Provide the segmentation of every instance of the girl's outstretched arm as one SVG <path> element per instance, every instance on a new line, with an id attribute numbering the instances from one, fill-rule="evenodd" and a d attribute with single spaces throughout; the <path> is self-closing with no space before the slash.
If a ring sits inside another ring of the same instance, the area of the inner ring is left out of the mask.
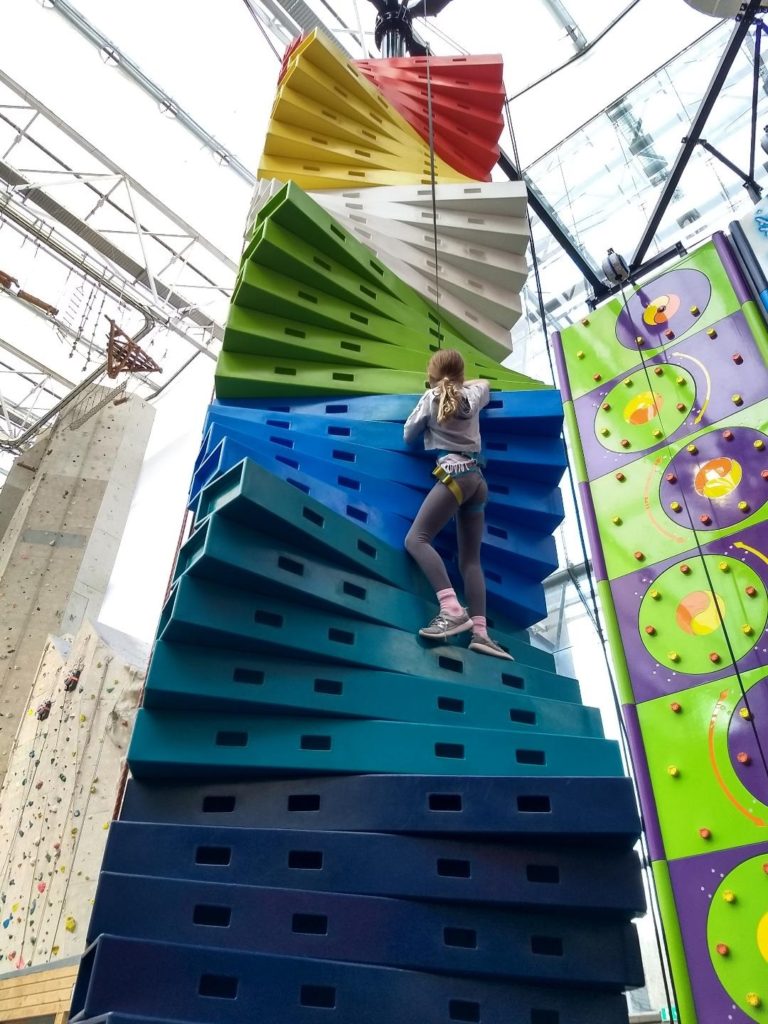
<path id="1" fill-rule="evenodd" d="M 404 441 L 408 444 L 413 444 L 420 436 L 424 431 L 428 423 L 429 419 L 433 395 L 430 389 L 423 394 L 414 409 L 405 422 L 403 430 Z"/>

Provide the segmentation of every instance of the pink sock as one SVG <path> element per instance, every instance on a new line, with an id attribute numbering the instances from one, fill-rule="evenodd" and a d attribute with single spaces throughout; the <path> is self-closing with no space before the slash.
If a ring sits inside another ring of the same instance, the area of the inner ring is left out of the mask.
<path id="1" fill-rule="evenodd" d="M 473 632 L 483 637 L 488 637 L 487 626 L 487 618 L 484 616 L 472 616 L 473 628 Z"/>
<path id="2" fill-rule="evenodd" d="M 436 592 L 436 596 L 439 602 L 441 611 L 454 617 L 462 614 L 463 610 L 458 601 L 455 590 L 450 588 Z"/>

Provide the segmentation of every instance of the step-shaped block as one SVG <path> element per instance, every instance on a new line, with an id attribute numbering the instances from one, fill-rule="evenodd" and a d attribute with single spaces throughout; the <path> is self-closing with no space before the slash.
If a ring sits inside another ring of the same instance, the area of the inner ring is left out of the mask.
<path id="1" fill-rule="evenodd" d="M 338 568 L 326 560 L 312 558 L 299 548 L 287 543 L 279 543 L 240 524 L 213 514 L 203 521 L 180 549 L 173 580 L 177 580 L 184 574 L 253 593 L 270 595 L 308 606 L 413 633 L 434 615 L 435 603 L 353 572 Z M 554 655 L 532 647 L 526 634 L 521 632 L 515 635 L 504 635 L 504 643 L 518 663 L 552 672 L 556 669 Z"/>
<path id="2" fill-rule="evenodd" d="M 272 775 L 332 773 L 350 774 L 391 772 L 448 775 L 460 770 L 468 776 L 502 775 L 540 777 L 565 775 L 618 776 L 624 771 L 616 742 L 600 738 L 568 736 L 509 730 L 498 730 L 379 721 L 152 710 L 144 708 L 138 712 L 128 754 L 129 765 L 136 778 L 254 778 Z"/>
<path id="3" fill-rule="evenodd" d="M 386 513 L 382 525 L 391 515 L 411 523 L 427 490 L 433 482 L 434 452 L 408 452 L 409 457 L 418 461 L 422 471 L 424 489 L 418 490 L 394 480 L 362 473 L 352 464 L 341 466 L 337 462 L 284 450 L 287 437 L 278 433 L 268 445 L 254 443 L 246 429 L 233 428 L 230 424 L 212 423 L 205 435 L 194 469 L 188 505 L 193 510 L 203 486 L 247 457 L 252 458 L 269 471 L 308 493 L 324 481 L 344 493 L 326 492 L 325 501 L 335 501 L 334 508 L 342 514 L 348 512 L 361 523 L 378 512 Z M 554 485 L 512 478 L 496 472 L 496 466 L 489 466 L 485 474 L 489 489 L 488 516 L 494 523 L 515 524 L 549 536 L 564 519 L 561 493 Z M 351 434 L 350 428 L 333 428 Z"/>
<path id="4" fill-rule="evenodd" d="M 484 207 L 493 203 L 492 196 L 497 189 L 507 192 L 507 185 L 520 189 L 520 183 L 495 183 L 475 187 L 476 210 L 458 211 L 437 201 L 434 222 L 431 206 L 425 210 L 406 203 L 381 201 L 389 189 L 369 189 L 354 193 L 315 193 L 317 200 L 332 213 L 343 227 L 367 245 L 379 260 L 422 296 L 439 304 L 441 320 L 471 336 L 477 330 L 504 347 L 510 347 L 509 332 L 522 314 L 520 294 L 528 275 L 525 253 L 528 242 L 528 225 L 525 217 L 489 214 Z M 368 192 L 377 194 L 376 201 L 370 202 Z M 463 186 L 443 186 L 455 191 Z M 415 188 L 414 193 L 425 192 Z"/>
<path id="5" fill-rule="evenodd" d="M 322 32 L 316 30 L 298 44 L 287 60 L 273 106 L 258 173 L 258 177 L 297 181 L 304 188 L 337 188 L 349 185 L 410 183 L 428 181 L 431 168 L 429 146 L 409 123 Z M 466 177 L 436 155 L 434 162 L 436 181 L 467 181 Z"/>
<path id="6" fill-rule="evenodd" d="M 494 777 L 371 775 L 201 784 L 128 781 L 121 810 L 121 820 L 247 828 L 251 827 L 343 831 L 386 832 L 477 839 L 541 838 L 631 848 L 640 836 L 640 824 L 632 783 L 628 778 L 569 777 L 565 778 Z"/>
<path id="7" fill-rule="evenodd" d="M 181 944 L 289 956 L 304 956 L 482 978 L 501 978 L 525 982 L 592 985 L 618 990 L 644 983 L 638 942 L 634 927 L 593 914 L 571 914 L 423 903 L 387 898 L 125 875 L 102 871 L 89 924 L 89 942 L 119 921 L 122 935 L 156 942 L 170 935 Z"/>
<path id="8" fill-rule="evenodd" d="M 244 460 L 202 489 L 196 517 L 200 520 L 215 512 L 280 539 L 285 539 L 308 552 L 329 558 L 335 563 L 405 590 L 428 597 L 432 596 L 425 580 L 403 550 L 394 549 L 373 537 L 369 532 L 331 512 L 319 502 L 283 481 L 278 479 L 251 460 Z"/>
<path id="9" fill-rule="evenodd" d="M 430 55 L 417 57 L 358 60 L 355 64 L 428 144 L 431 140 L 436 152 L 452 166 L 472 179 L 490 182 L 491 172 L 499 157 L 498 141 L 502 131 L 505 96 L 501 55 L 436 57 Z"/>
<path id="10" fill-rule="evenodd" d="M 499 692 L 477 683 L 439 682 L 426 677 L 348 667 L 167 642 L 160 640 L 155 646 L 145 688 L 144 706 L 148 708 L 221 711 L 273 715 L 284 714 L 340 718 L 360 718 L 496 729 L 525 729 L 529 732 L 602 737 L 599 711 L 579 704 L 544 698 L 511 691 Z"/>
<path id="11" fill-rule="evenodd" d="M 481 1021 L 485 1024 L 529 1024 L 533 1021 L 557 1020 L 561 1024 L 628 1024 L 626 1001 L 621 993 L 546 985 L 538 986 L 453 977 L 303 957 L 278 957 L 212 948 L 136 940 L 107 934 L 100 937 L 84 954 L 73 999 L 71 1020 L 81 1024 L 196 1024 L 254 1024 L 254 1020 L 276 1024 L 314 1024 L 330 1015 L 336 1024 L 390 1024 L 394 1021 L 417 1020 L 421 1024 L 464 1024 Z"/>
<path id="12" fill-rule="evenodd" d="M 217 406 L 211 411 L 205 434 L 205 445 L 209 451 L 226 436 L 239 441 L 270 439 L 272 443 L 291 448 L 297 440 L 312 438 L 317 443 L 310 453 L 325 460 L 338 445 L 355 456 L 357 450 L 382 452 L 391 459 L 393 453 L 408 457 L 408 462 L 423 474 L 424 468 L 434 462 L 435 450 L 425 450 L 422 445 L 406 445 L 401 425 L 385 422 L 356 421 L 349 418 L 312 416 L 303 413 L 283 414 L 260 410 L 241 410 L 238 417 L 228 415 L 226 407 Z M 511 505 L 509 484 L 522 488 L 522 495 L 548 493 L 542 484 L 553 486 L 560 480 L 565 464 L 565 454 L 561 439 L 526 435 L 524 422 L 505 420 L 504 436 L 484 430 L 483 457 L 491 484 L 506 483 L 508 487 L 497 492 L 507 495 L 507 504 Z M 419 477 L 413 485 L 426 489 L 429 478 Z M 356 470 L 356 459 L 346 458 L 347 469 Z M 363 472 L 372 474 L 369 457 Z M 388 475 L 379 465 L 377 476 Z M 415 395 L 412 409 L 418 400 Z M 493 396 L 506 394 L 498 391 Z"/>
<path id="13" fill-rule="evenodd" d="M 402 424 L 414 407 L 424 389 L 411 395 L 380 395 L 313 398 L 290 397 L 279 399 L 214 400 L 209 407 L 206 426 L 220 415 L 230 417 L 247 417 L 251 409 L 299 415 L 312 415 L 348 420 L 392 422 Z M 561 437 L 563 422 L 563 407 L 560 393 L 551 388 L 513 392 L 494 392 L 489 403 L 481 413 L 482 432 L 541 437 Z"/>
<path id="14" fill-rule="evenodd" d="M 287 537 L 298 546 L 344 566 L 431 599 L 433 595 L 424 577 L 402 548 L 396 548 L 357 524 L 355 515 L 340 515 L 312 495 L 274 476 L 250 459 L 246 459 L 220 475 L 202 489 L 196 505 L 196 520 L 198 524 L 209 515 L 216 512 L 281 539 Z M 486 582 L 491 606 L 510 619 L 516 629 L 530 625 L 546 615 L 546 602 L 539 580 L 516 572 L 499 560 L 492 569 L 486 569 Z M 457 569 L 449 562 L 449 570 L 457 580 Z"/>
<path id="15" fill-rule="evenodd" d="M 336 614 L 321 614 L 309 607 L 301 607 L 291 600 L 244 591 L 185 575 L 177 581 L 162 611 L 157 633 L 158 639 L 181 644 L 200 645 L 292 659 L 303 658 L 340 666 L 389 671 L 453 682 L 461 680 L 502 691 L 510 689 L 552 699 L 579 701 L 577 681 L 540 668 L 476 653 L 455 644 L 443 644 L 421 639 L 418 635 Z M 505 636 L 497 634 L 502 644 Z"/>
<path id="16" fill-rule="evenodd" d="M 112 824 L 101 870 L 109 872 L 196 881 L 377 896 L 439 902 L 604 913 L 628 920 L 646 908 L 637 852 L 542 845 L 494 844 L 366 833 L 246 829 L 144 824 L 118 821 Z"/>
<path id="17" fill-rule="evenodd" d="M 294 435 L 290 438 L 275 436 L 266 429 L 261 444 L 257 438 L 244 444 L 227 437 L 199 469 L 193 480 L 193 490 L 198 494 L 212 476 L 225 472 L 243 458 L 251 458 L 346 519 L 363 525 L 373 535 L 396 548 L 402 548 L 409 528 L 425 495 L 435 482 L 428 467 L 404 455 L 380 453 L 379 477 L 376 477 L 376 450 L 359 446 L 329 443 L 303 435 Z M 483 559 L 537 582 L 549 575 L 558 566 L 555 539 L 538 525 L 518 525 L 509 522 L 502 509 L 489 507 L 485 519 L 482 546 Z M 456 544 L 450 542 L 451 532 L 446 532 L 437 539 L 436 547 L 455 553 Z M 392 510 L 393 498 L 410 486 L 414 493 L 405 495 L 399 513 Z M 401 482 L 392 486 L 392 497 L 383 498 L 389 479 Z M 347 467 L 361 467 L 356 477 L 349 477 Z"/>

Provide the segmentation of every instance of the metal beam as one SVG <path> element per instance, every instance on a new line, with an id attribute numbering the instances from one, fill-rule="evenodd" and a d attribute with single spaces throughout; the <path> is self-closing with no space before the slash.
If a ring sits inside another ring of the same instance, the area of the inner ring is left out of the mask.
<path id="1" fill-rule="evenodd" d="M 730 38 L 692 122 L 688 132 L 651 215 L 646 228 L 630 261 L 630 271 L 636 273 L 643 265 L 644 259 L 677 188 L 711 112 L 727 78 L 729 72 L 756 14 L 761 10 L 764 0 L 749 0 L 733 30 Z"/>
<path id="2" fill-rule="evenodd" d="M 608 293 L 608 287 L 597 266 L 570 233 L 538 188 L 524 172 L 517 168 L 511 158 L 501 149 L 498 165 L 510 181 L 524 181 L 528 190 L 530 207 L 565 253 L 576 266 L 591 288 L 596 299 L 599 300 Z"/>

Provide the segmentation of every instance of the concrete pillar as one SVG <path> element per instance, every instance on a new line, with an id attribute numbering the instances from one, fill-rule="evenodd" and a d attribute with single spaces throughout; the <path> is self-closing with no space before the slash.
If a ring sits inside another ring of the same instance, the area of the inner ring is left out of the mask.
<path id="1" fill-rule="evenodd" d="M 10 748 L 49 634 L 76 633 L 85 618 L 97 619 L 129 510 L 154 417 L 154 409 L 136 398 L 118 406 L 111 403 L 80 424 L 77 411 L 65 417 L 29 451 L 18 458 L 0 495 L 0 783 L 4 777 Z M 3 513 L 7 520 L 3 530 Z"/>

